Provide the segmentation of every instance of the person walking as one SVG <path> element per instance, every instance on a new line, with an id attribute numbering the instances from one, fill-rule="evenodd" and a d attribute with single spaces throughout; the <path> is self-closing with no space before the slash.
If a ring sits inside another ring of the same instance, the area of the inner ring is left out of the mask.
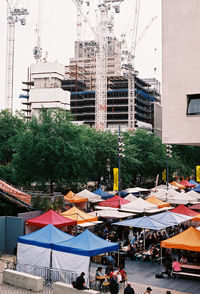
<path id="1" fill-rule="evenodd" d="M 115 272 L 110 280 L 110 286 L 109 284 L 110 293 L 112 294 L 118 294 L 119 292 L 119 286 L 118 282 L 117 275 Z"/>
<path id="2" fill-rule="evenodd" d="M 135 292 L 133 288 L 131 287 L 131 283 L 129 282 L 127 282 L 127 285 L 125 289 L 124 290 L 124 294 L 135 294 Z"/>
<path id="3" fill-rule="evenodd" d="M 149 287 L 147 287 L 146 292 L 145 290 L 144 294 L 151 294 L 152 289 Z"/>

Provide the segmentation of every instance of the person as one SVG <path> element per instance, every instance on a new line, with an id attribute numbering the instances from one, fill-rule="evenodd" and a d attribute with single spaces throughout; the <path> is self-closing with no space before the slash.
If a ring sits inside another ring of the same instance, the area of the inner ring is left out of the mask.
<path id="1" fill-rule="evenodd" d="M 114 266 L 115 261 L 112 255 L 109 255 L 108 254 L 107 259 L 108 264 L 112 264 L 110 265 Z"/>
<path id="2" fill-rule="evenodd" d="M 187 264 L 188 261 L 187 258 L 188 257 L 182 256 L 180 260 L 180 263 L 185 264 Z"/>
<path id="3" fill-rule="evenodd" d="M 119 292 L 119 286 L 117 278 L 117 274 L 115 272 L 110 280 L 109 289 L 110 289 L 110 293 L 113 294 L 118 294 Z"/>
<path id="4" fill-rule="evenodd" d="M 135 292 L 133 288 L 131 287 L 131 283 L 129 282 L 127 282 L 127 285 L 125 289 L 124 290 L 124 294 L 135 294 Z"/>
<path id="5" fill-rule="evenodd" d="M 149 287 L 147 287 L 146 292 L 145 290 L 144 294 L 151 294 L 152 289 Z"/>
<path id="6" fill-rule="evenodd" d="M 168 260 L 167 258 L 164 264 L 164 268 L 165 267 L 164 271 L 162 271 L 161 276 L 163 277 L 164 274 L 167 274 L 169 279 L 171 277 L 172 267 L 172 263 L 170 257 Z"/>
<path id="7" fill-rule="evenodd" d="M 114 270 L 113 266 L 111 265 L 113 264 L 108 264 L 106 268 L 105 273 L 107 276 L 111 276 L 111 274 Z"/>
<path id="8" fill-rule="evenodd" d="M 100 276 L 104 276 L 103 272 L 101 271 L 103 270 L 102 267 L 98 267 L 96 271 L 96 277 Z"/>
<path id="9" fill-rule="evenodd" d="M 166 293 L 167 294 L 171 294 L 171 291 L 167 290 Z"/>
<path id="10" fill-rule="evenodd" d="M 181 267 L 180 264 L 176 259 L 175 257 L 173 260 L 172 267 L 174 272 L 176 272 L 181 271 Z"/>
<path id="11" fill-rule="evenodd" d="M 118 273 L 116 273 L 121 275 L 121 279 L 120 283 L 122 283 L 126 281 L 127 279 L 127 275 L 122 265 L 120 265 L 118 269 Z"/>
<path id="12" fill-rule="evenodd" d="M 78 289 L 79 290 L 89 289 L 85 286 L 85 279 L 84 278 L 85 274 L 83 271 L 80 276 L 77 277 L 76 282 L 74 287 Z"/>

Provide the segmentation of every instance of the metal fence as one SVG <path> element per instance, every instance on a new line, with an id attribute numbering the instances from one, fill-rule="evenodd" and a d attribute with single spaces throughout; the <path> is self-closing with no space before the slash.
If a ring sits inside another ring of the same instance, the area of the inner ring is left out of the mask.
<path id="1" fill-rule="evenodd" d="M 41 266 L 37 266 L 24 264 L 17 264 L 17 265 L 16 269 L 21 272 L 23 272 L 37 276 L 44 278 L 44 284 L 46 285 L 50 285 L 55 282 L 60 281 L 58 282 L 63 282 L 68 284 L 72 284 L 72 281 L 75 281 L 78 275 L 77 276 L 76 272 L 59 269 L 45 267 Z"/>

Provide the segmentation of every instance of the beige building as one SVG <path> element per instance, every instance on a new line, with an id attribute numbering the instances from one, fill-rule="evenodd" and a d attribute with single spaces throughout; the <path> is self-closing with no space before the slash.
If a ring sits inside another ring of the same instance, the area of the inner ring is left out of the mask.
<path id="1" fill-rule="evenodd" d="M 77 65 L 82 68 L 84 69 L 84 80 L 87 86 L 88 90 L 94 90 L 95 88 L 96 65 L 96 45 L 97 45 L 95 41 L 76 41 L 75 44 L 75 50 L 74 55 L 75 57 L 70 59 L 70 65 L 73 66 Z M 108 40 L 107 53 L 107 75 L 108 77 L 113 76 L 120 76 L 121 74 L 121 45 L 119 41 L 115 38 L 114 39 Z"/>
<path id="2" fill-rule="evenodd" d="M 162 64 L 163 68 L 162 95 L 162 103 L 163 107 L 162 120 L 162 135 L 163 143 L 196 145 L 200 145 L 200 59 L 200 0 L 162 0 L 162 23 L 163 49 Z"/>

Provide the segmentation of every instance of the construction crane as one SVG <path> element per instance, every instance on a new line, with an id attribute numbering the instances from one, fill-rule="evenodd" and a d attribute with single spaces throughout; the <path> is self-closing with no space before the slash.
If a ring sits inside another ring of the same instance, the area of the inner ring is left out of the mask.
<path id="1" fill-rule="evenodd" d="M 26 23 L 26 16 L 29 14 L 26 8 L 18 8 L 19 1 L 16 2 L 16 5 L 12 6 L 9 1 L 10 0 L 7 0 L 7 41 L 6 60 L 6 72 L 5 93 L 5 109 L 8 109 L 12 114 L 13 110 L 13 87 L 14 65 L 14 55 L 15 33 L 15 24 L 20 21 L 21 25 L 25 25 Z"/>
<path id="2" fill-rule="evenodd" d="M 36 33 L 36 45 L 33 50 L 33 54 L 36 61 L 36 63 L 41 62 L 42 60 L 42 55 L 41 38 L 41 28 L 42 12 L 42 0 L 38 0 L 38 21 L 37 21 L 35 33 Z"/>
<path id="3" fill-rule="evenodd" d="M 115 13 L 120 13 L 120 3 L 125 0 L 98 0 L 98 9 L 97 28 L 92 27 L 86 16 L 83 15 L 81 8 L 83 4 L 81 0 L 72 0 L 76 5 L 79 12 L 77 15 L 77 37 L 79 38 L 80 34 L 78 33 L 81 26 L 80 19 L 80 14 L 88 24 L 92 31 L 97 42 L 96 51 L 96 72 L 95 95 L 95 128 L 104 131 L 107 127 L 107 64 L 108 44 L 113 34 L 114 16 L 112 10 L 114 9 Z M 86 1 L 87 5 L 89 5 L 89 1 Z"/>

